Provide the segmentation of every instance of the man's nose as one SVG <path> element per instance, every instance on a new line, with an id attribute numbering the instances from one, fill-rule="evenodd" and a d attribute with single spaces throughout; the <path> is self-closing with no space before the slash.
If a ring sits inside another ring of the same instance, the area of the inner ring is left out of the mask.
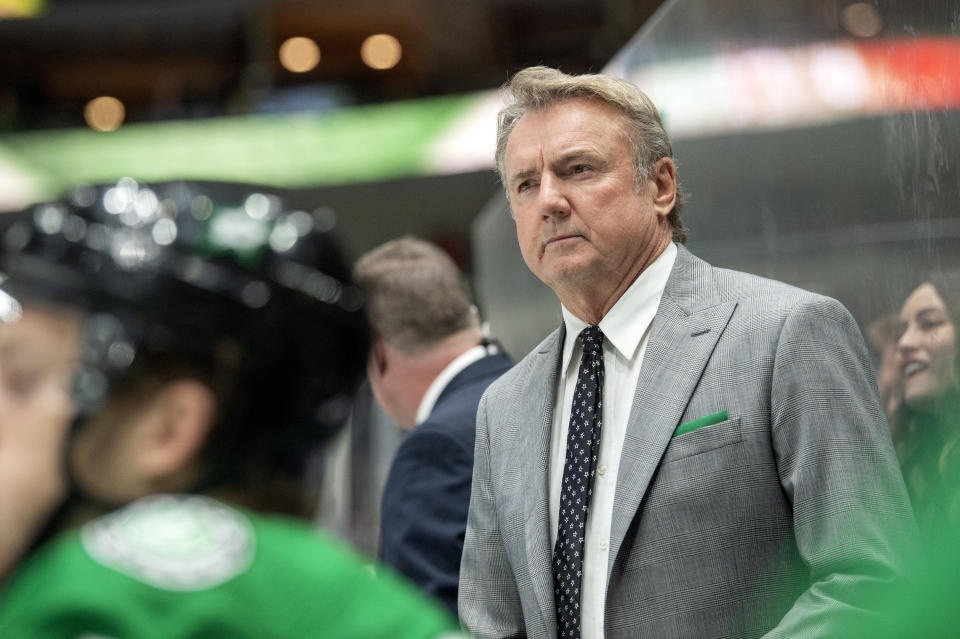
<path id="1" fill-rule="evenodd" d="M 570 211 L 570 204 L 566 196 L 561 182 L 554 176 L 550 174 L 546 174 L 541 179 L 538 195 L 541 214 L 545 217 L 560 215 L 567 215 Z"/>

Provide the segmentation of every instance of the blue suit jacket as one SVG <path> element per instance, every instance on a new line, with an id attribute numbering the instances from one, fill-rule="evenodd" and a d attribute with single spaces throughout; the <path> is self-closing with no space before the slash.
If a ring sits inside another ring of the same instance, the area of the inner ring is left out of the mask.
<path id="1" fill-rule="evenodd" d="M 437 598 L 456 614 L 459 571 L 472 483 L 476 414 L 479 401 L 487 386 L 512 367 L 512 360 L 503 353 L 487 356 L 470 365 L 453 378 L 441 394 L 430 416 L 405 437 L 393 461 L 384 491 L 381 512 L 380 559 L 411 580 L 423 590 Z"/>

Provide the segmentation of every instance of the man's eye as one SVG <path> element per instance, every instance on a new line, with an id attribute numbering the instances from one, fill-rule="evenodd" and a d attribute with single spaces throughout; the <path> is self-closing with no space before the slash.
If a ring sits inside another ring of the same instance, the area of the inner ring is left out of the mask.
<path id="1" fill-rule="evenodd" d="M 41 374 L 27 373 L 9 373 L 3 378 L 3 383 L 10 393 L 16 396 L 25 397 L 29 395 L 35 388 L 38 384 L 41 378 Z"/>
<path id="2" fill-rule="evenodd" d="M 531 184 L 529 181 L 525 181 L 520 183 L 517 187 L 517 191 L 519 192 L 523 192 L 529 190 Z"/>

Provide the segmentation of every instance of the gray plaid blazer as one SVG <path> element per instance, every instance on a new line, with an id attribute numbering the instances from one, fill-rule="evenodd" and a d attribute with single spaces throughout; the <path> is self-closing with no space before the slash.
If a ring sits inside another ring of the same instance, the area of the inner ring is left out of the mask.
<path id="1" fill-rule="evenodd" d="M 681 247 L 651 330 L 624 442 L 615 497 L 605 613 L 605 634 L 607 638 L 850 637 L 871 624 L 870 604 L 903 575 L 912 558 L 915 526 L 885 421 L 876 398 L 875 379 L 859 330 L 844 306 L 832 299 L 751 275 L 714 268 Z M 473 486 L 460 576 L 459 613 L 465 628 L 480 637 L 556 637 L 548 506 L 548 448 L 564 334 L 562 326 L 487 390 L 478 409 Z M 678 425 L 725 409 L 730 419 L 674 437 Z"/>

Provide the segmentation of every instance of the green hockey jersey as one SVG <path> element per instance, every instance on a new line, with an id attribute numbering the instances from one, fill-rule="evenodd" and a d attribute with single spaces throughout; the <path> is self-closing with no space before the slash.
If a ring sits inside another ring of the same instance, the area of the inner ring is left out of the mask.
<path id="1" fill-rule="evenodd" d="M 458 636 L 456 623 L 438 606 L 388 572 L 384 575 L 338 542 L 295 520 L 253 514 L 205 497 L 163 495 L 146 498 L 55 539 L 29 558 L 11 579 L 0 598 L 0 637 L 7 639 L 221 639 L 235 638 L 278 639 L 328 638 L 333 639 L 429 639 Z"/>

